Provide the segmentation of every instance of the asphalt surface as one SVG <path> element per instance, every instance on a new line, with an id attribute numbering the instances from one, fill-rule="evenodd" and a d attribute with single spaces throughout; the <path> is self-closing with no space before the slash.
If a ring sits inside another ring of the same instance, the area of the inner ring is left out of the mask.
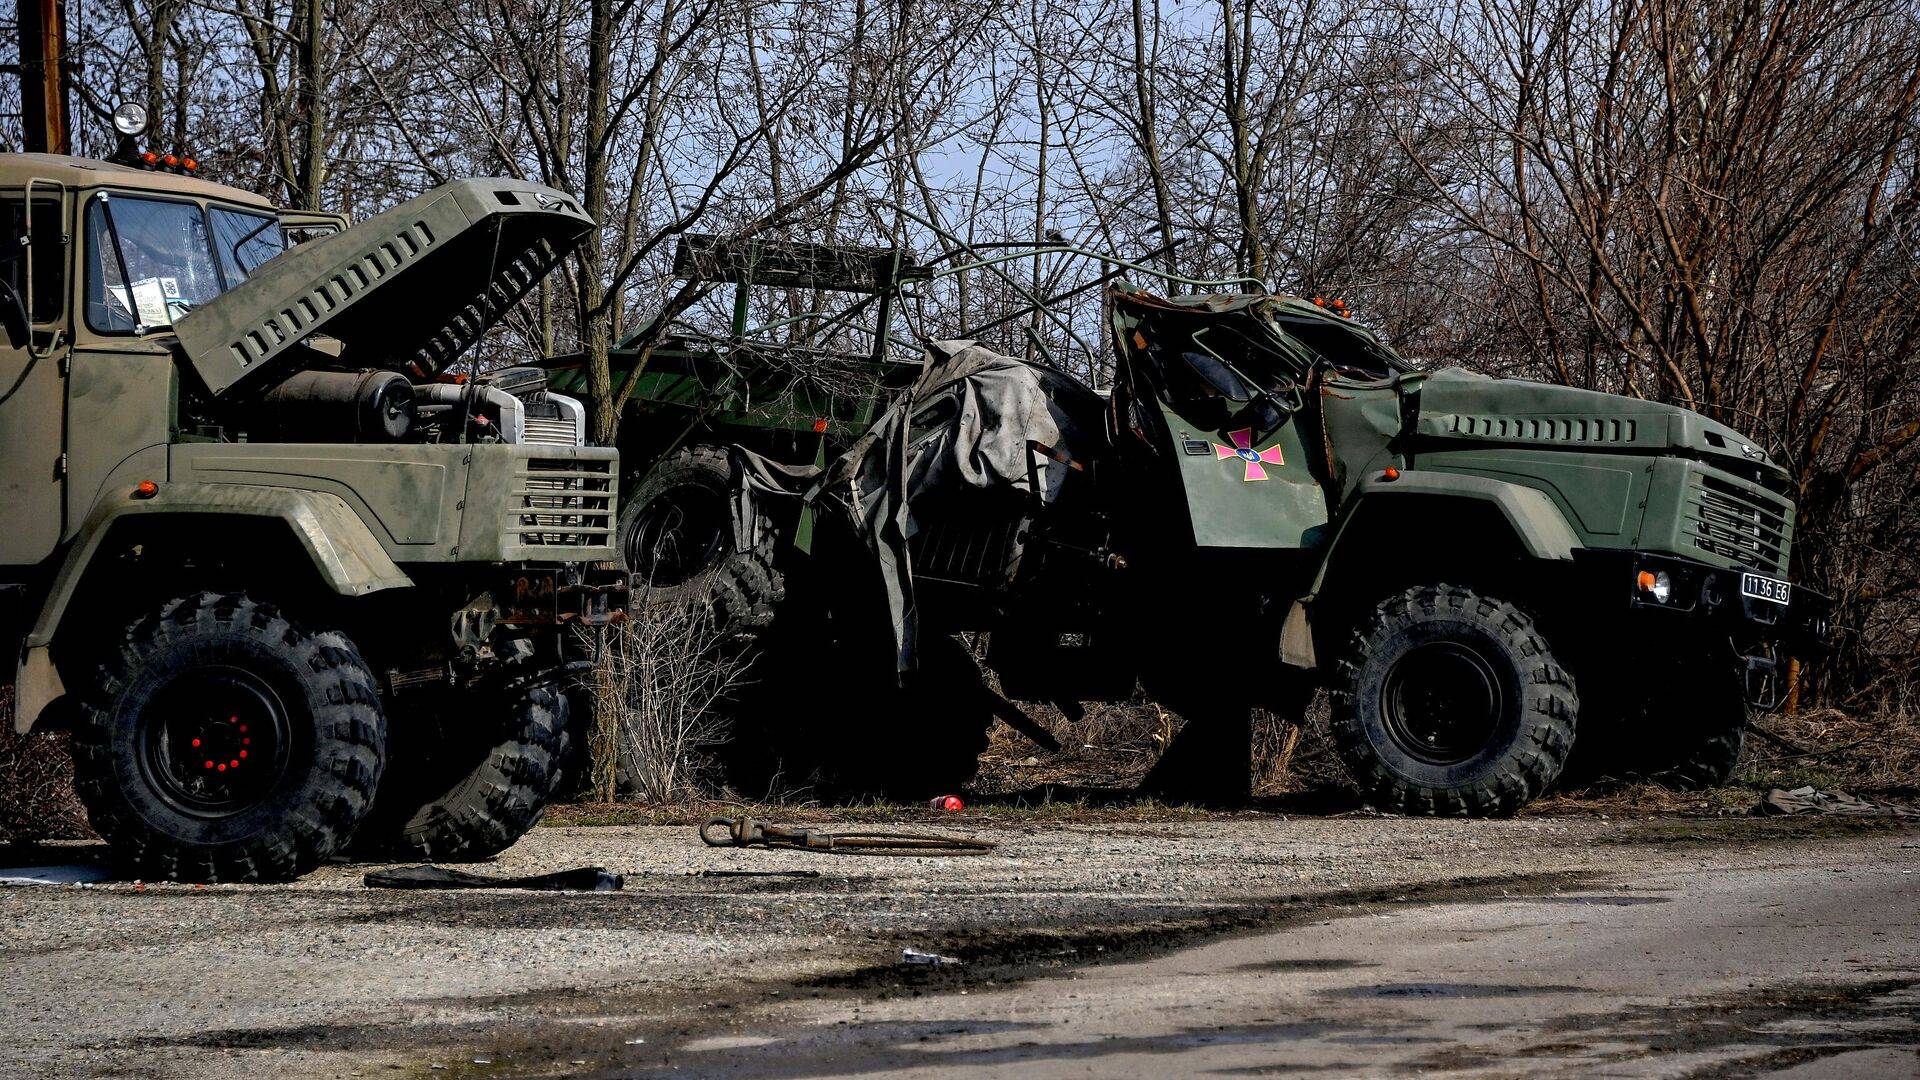
<path id="1" fill-rule="evenodd" d="M 1524 819 L 1504 822 L 1242 818 L 1092 825 L 941 823 L 1000 843 L 990 857 L 881 859 L 703 849 L 688 828 L 542 828 L 483 872 L 517 873 L 596 863 L 630 873 L 622 893 L 393 892 L 362 887 L 363 866 L 331 866 L 290 887 L 30 886 L 0 889 L 0 1072 L 10 1075 L 346 1076 L 584 1074 L 779 1077 L 1019 1070 L 1028 1075 L 1321 1074 L 1920 1076 L 1920 828 L 1878 821 Z M 957 958 L 956 965 L 902 965 L 905 947 Z M 30 853 L 45 862 L 90 852 L 59 848 Z"/>

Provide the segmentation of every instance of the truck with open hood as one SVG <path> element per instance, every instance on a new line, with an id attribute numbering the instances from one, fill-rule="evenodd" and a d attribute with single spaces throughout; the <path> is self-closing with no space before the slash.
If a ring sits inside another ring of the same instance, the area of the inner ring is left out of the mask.
<path id="1" fill-rule="evenodd" d="M 511 843 L 540 816 L 568 737 L 565 628 L 622 617 L 625 582 L 587 569 L 611 559 L 617 453 L 585 446 L 582 410 L 525 367 L 469 377 L 447 371 L 594 226 L 566 193 L 519 180 L 471 179 L 443 185 L 349 228 L 325 215 L 279 211 L 258 196 L 197 178 L 180 159 L 109 161 L 28 154 L 0 156 L 0 322 L 0 483 L 7 527 L 0 535 L 0 637 L 8 642 L 16 730 L 70 728 L 78 791 L 96 828 L 130 872 L 185 881 L 269 880 L 296 876 L 345 846 L 438 860 L 487 856 Z"/>

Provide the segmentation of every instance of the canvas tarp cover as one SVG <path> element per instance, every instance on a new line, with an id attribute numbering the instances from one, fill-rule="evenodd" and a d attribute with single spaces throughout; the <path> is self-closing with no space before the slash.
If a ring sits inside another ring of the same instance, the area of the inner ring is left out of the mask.
<path id="1" fill-rule="evenodd" d="M 1032 449 L 1036 443 L 1083 461 L 1101 436 L 1097 428 L 1099 399 L 1078 382 L 1046 369 L 999 354 L 972 341 L 937 341 L 928 345 L 921 375 L 858 441 L 824 467 L 784 465 L 740 447 L 732 448 L 737 476 L 735 518 L 738 540 L 744 545 L 762 541 L 778 515 L 797 513 L 801 503 L 844 521 L 861 540 L 886 596 L 900 669 L 911 666 L 916 620 L 909 543 L 916 530 L 912 504 L 924 494 L 966 488 L 1001 488 L 1030 494 L 1036 478 L 1042 503 L 1052 503 L 1070 471 L 1066 465 Z"/>

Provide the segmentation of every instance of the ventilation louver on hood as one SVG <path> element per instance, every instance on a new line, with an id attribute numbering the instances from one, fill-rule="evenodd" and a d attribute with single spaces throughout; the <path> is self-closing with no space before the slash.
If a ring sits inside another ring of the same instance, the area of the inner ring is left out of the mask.
<path id="1" fill-rule="evenodd" d="M 457 357 L 579 243 L 593 225 L 568 195 L 539 185 L 507 179 L 470 179 L 444 185 L 336 234 L 303 244 L 271 259 L 240 285 L 180 319 L 174 329 L 185 358 L 209 391 L 219 397 L 274 384 L 315 354 L 296 346 L 315 332 L 340 340 L 349 363 L 398 370 L 415 379 L 426 379 Z"/>

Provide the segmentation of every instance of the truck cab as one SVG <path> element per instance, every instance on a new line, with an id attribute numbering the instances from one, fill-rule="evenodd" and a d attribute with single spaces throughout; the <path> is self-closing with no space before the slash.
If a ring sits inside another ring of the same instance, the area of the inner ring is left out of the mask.
<path id="1" fill-rule="evenodd" d="M 0 491 L 9 527 L 0 534 L 0 634 L 8 643 L 17 730 L 72 728 L 80 791 L 97 828 L 135 871 L 210 881 L 293 876 L 359 833 L 363 843 L 445 859 L 491 853 L 533 824 L 567 737 L 562 675 L 567 624 L 602 624 L 624 612 L 624 582 L 587 569 L 611 559 L 617 453 L 585 446 L 581 410 L 528 368 L 455 373 L 497 322 L 592 226 L 568 195 L 530 182 L 474 179 L 444 185 L 351 227 L 337 215 L 279 210 L 259 196 L 191 175 L 192 161 L 144 155 L 119 163 L 50 155 L 0 155 Z M 251 714 L 253 735 L 232 733 Z"/>

